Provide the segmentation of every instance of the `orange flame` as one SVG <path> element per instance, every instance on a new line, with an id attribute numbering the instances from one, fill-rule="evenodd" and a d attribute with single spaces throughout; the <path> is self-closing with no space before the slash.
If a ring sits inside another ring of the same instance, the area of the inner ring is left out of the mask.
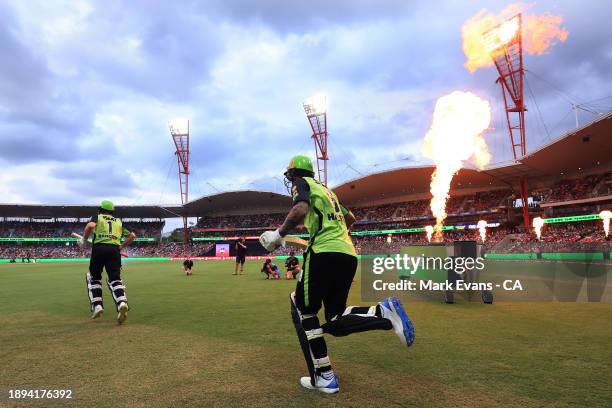
<path id="1" fill-rule="evenodd" d="M 540 217 L 535 217 L 532 222 L 532 225 L 536 234 L 538 240 L 542 239 L 541 238 L 541 231 L 544 224 L 544 220 Z"/>
<path id="2" fill-rule="evenodd" d="M 450 187 L 453 176 L 462 168 L 465 161 L 471 161 L 481 169 L 492 159 L 482 134 L 489 126 L 491 119 L 490 105 L 487 101 L 469 92 L 455 91 L 438 99 L 434 111 L 432 124 L 424 139 L 423 152 L 424 156 L 434 161 L 436 167 L 431 179 L 430 189 L 432 196 L 430 206 L 432 213 L 436 219 L 436 224 L 434 228 L 434 241 L 440 242 L 442 238 L 442 226 L 446 216 L 446 202 L 449 196 Z"/>
<path id="3" fill-rule="evenodd" d="M 477 222 L 477 227 L 479 231 L 482 242 L 484 243 L 486 239 L 486 232 L 487 222 L 483 220 L 481 220 Z"/>
<path id="4" fill-rule="evenodd" d="M 605 211 L 600 212 L 599 216 L 603 221 L 603 226 L 605 234 L 605 237 L 608 237 L 609 233 L 610 224 L 610 220 L 612 217 L 612 211 L 608 210 L 603 210 Z"/>
<path id="5" fill-rule="evenodd" d="M 482 9 L 475 15 L 466 21 L 462 27 L 463 49 L 467 59 L 464 65 L 472 73 L 479 68 L 493 65 L 493 58 L 505 52 L 503 45 L 517 37 L 519 27 L 517 14 L 525 11 L 528 7 L 520 2 L 508 6 L 497 15 L 490 12 L 486 9 Z M 570 33 L 562 27 L 563 17 L 547 14 L 542 15 L 522 15 L 522 34 L 523 48 L 528 54 L 539 55 L 543 54 L 557 41 L 565 42 Z"/>
<path id="6" fill-rule="evenodd" d="M 425 229 L 428 241 L 429 242 L 431 242 L 432 237 L 434 230 L 433 226 L 429 225 L 428 225 L 424 227 Z"/>

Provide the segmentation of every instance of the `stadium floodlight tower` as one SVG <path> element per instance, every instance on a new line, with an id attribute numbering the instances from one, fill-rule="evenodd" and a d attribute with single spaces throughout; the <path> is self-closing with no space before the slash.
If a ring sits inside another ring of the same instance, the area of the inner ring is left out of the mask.
<path id="1" fill-rule="evenodd" d="M 524 74 L 522 36 L 522 15 L 520 13 L 483 34 L 483 39 L 499 74 L 497 81 L 501 86 L 509 134 L 515 161 L 526 154 L 525 118 L 526 108 L 524 102 Z M 528 205 L 527 178 L 524 175 L 519 177 L 519 189 L 521 197 L 523 218 L 525 230 L 529 231 L 530 227 Z"/>
<path id="2" fill-rule="evenodd" d="M 174 119 L 168 122 L 169 129 L 176 148 L 175 154 L 177 157 L 179 181 L 180 186 L 181 202 L 183 206 L 188 203 L 189 171 L 189 162 L 190 152 L 189 148 L 190 124 L 188 119 Z M 184 236 L 184 243 L 188 243 L 189 238 L 188 229 L 187 216 L 183 214 Z"/>
<path id="3" fill-rule="evenodd" d="M 317 160 L 317 171 L 318 179 L 322 184 L 327 185 L 327 170 L 328 152 L 327 110 L 327 96 L 324 94 L 318 94 L 309 98 L 303 103 L 304 109 L 310 124 L 312 131 L 312 137 L 314 141 Z"/>

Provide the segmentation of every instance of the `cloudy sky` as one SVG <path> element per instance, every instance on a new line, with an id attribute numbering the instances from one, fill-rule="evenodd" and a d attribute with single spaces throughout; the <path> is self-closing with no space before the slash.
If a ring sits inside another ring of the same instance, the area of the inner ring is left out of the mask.
<path id="1" fill-rule="evenodd" d="M 167 204 L 179 201 L 175 159 L 166 121 L 174 117 L 191 118 L 192 167 L 191 198 L 222 191 L 244 189 L 285 190 L 279 179 L 291 155 L 314 152 L 301 102 L 311 94 L 325 91 L 329 96 L 331 184 L 387 168 L 428 163 L 421 155 L 421 140 L 429 127 L 435 99 L 454 90 L 470 90 L 488 99 L 493 107 L 493 130 L 486 136 L 495 161 L 510 160 L 511 152 L 502 120 L 502 107 L 494 69 L 481 69 L 472 74 L 465 69 L 461 43 L 461 25 L 483 7 L 498 13 L 507 3 L 495 1 L 348 0 L 293 2 L 282 0 L 138 1 L 32 0 L 19 2 L 0 0 L 0 202 L 93 204 L 110 197 L 120 204 Z M 570 37 L 543 56 L 527 57 L 528 149 L 539 145 L 575 126 L 571 102 L 589 103 L 589 110 L 607 111 L 612 106 L 612 30 L 608 0 L 535 2 L 529 12 L 562 15 Z M 581 124 L 595 115 L 580 111 Z"/>

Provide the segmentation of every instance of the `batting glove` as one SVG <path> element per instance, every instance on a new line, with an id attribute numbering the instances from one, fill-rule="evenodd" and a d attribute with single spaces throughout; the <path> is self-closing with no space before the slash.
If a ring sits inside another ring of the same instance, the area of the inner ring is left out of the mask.
<path id="1" fill-rule="evenodd" d="M 274 250 L 280 246 L 284 243 L 283 239 L 280 234 L 278 228 L 277 230 L 264 232 L 259 238 L 260 243 L 266 250 L 270 252 Z"/>

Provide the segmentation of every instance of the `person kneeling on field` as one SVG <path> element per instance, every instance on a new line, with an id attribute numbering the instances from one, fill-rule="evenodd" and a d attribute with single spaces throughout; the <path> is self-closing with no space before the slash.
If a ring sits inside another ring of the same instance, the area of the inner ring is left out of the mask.
<path id="1" fill-rule="evenodd" d="M 289 256 L 285 262 L 286 270 L 286 279 L 288 280 L 292 279 L 296 279 L 298 275 L 301 271 L 298 258 L 295 257 L 295 253 L 291 251 Z"/>
<path id="2" fill-rule="evenodd" d="M 264 263 L 261 270 L 262 273 L 266 274 L 266 279 L 280 279 L 280 274 L 278 270 L 278 266 L 276 264 L 272 263 L 270 258 L 268 258 Z"/>

